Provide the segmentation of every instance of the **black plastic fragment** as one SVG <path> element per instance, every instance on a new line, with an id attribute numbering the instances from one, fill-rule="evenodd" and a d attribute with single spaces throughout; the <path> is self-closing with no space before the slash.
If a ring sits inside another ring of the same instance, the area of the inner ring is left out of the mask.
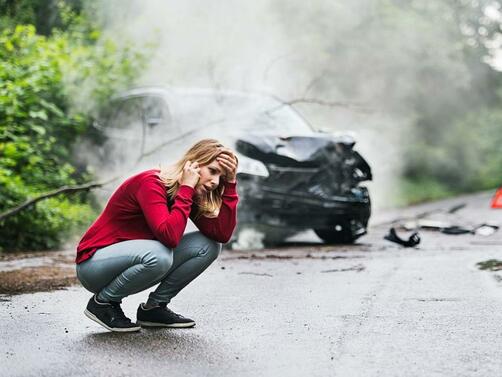
<path id="1" fill-rule="evenodd" d="M 440 230 L 442 233 L 451 235 L 472 234 L 477 234 L 479 229 L 484 228 L 489 228 L 493 229 L 493 232 L 496 232 L 499 228 L 499 226 L 491 224 L 483 223 L 474 227 L 466 228 L 468 227 L 456 226 L 456 225 L 448 227 L 442 228 Z"/>
<path id="2" fill-rule="evenodd" d="M 451 227 L 447 227 L 440 229 L 441 233 L 452 235 L 459 235 L 463 234 L 474 233 L 473 230 L 460 226 L 449 226 Z"/>
<path id="3" fill-rule="evenodd" d="M 407 239 L 409 240 L 405 240 L 399 237 L 396 232 L 395 228 L 391 227 L 388 234 L 384 236 L 384 239 L 401 245 L 405 247 L 411 247 L 415 246 L 419 244 L 421 240 L 419 235 L 416 231 Z"/>

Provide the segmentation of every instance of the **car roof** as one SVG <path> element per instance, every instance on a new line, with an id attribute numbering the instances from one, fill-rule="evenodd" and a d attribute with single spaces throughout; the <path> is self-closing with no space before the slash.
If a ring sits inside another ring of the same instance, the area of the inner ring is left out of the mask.
<path id="1" fill-rule="evenodd" d="M 285 101 L 274 95 L 269 93 L 251 92 L 246 92 L 242 91 L 208 88 L 183 88 L 163 86 L 141 86 L 120 93 L 112 98 L 112 101 L 123 100 L 130 98 L 146 96 L 159 96 L 169 99 L 181 99 L 186 96 L 217 97 L 231 97 L 235 99 L 238 98 L 250 100 L 269 100 L 277 102 L 278 106 L 285 106 L 291 109 L 306 125 L 311 131 L 313 128 L 309 121 L 300 113 Z"/>
<path id="2" fill-rule="evenodd" d="M 227 96 L 251 99 L 267 98 L 275 100 L 282 103 L 284 102 L 273 94 L 254 92 L 247 92 L 232 90 L 226 90 L 206 88 L 181 88 L 157 86 L 144 86 L 131 89 L 120 93 L 112 98 L 114 100 L 123 99 L 133 97 L 150 95 L 161 96 L 172 96 L 179 97 L 191 95 L 202 96 Z"/>

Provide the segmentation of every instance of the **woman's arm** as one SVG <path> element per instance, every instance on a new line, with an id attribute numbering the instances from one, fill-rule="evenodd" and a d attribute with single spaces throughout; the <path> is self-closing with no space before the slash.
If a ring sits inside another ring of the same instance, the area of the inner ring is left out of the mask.
<path id="1" fill-rule="evenodd" d="M 193 202 L 192 198 L 195 192 L 193 188 L 187 185 L 181 185 L 177 193 L 174 198 L 174 202 L 169 211 L 165 187 L 154 178 L 150 178 L 143 181 L 136 192 L 136 198 L 143 212 L 146 222 L 156 238 L 167 247 L 172 248 L 176 247 L 180 241 L 184 233 Z"/>
<path id="2" fill-rule="evenodd" d="M 195 219 L 193 215 L 190 216 L 192 220 L 197 227 L 205 236 L 218 242 L 225 243 L 229 241 L 235 228 L 237 221 L 237 209 L 238 197 L 236 187 L 236 182 L 224 182 L 224 191 L 222 197 L 222 204 L 218 216 L 213 218 L 201 216 Z"/>

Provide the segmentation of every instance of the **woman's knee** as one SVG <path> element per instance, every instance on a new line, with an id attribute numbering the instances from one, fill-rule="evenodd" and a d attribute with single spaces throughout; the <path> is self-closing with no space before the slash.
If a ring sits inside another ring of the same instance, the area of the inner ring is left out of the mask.
<path id="1" fill-rule="evenodd" d="M 164 246 L 159 242 L 157 241 L 144 253 L 141 259 L 141 263 L 147 268 L 157 275 L 162 276 L 168 272 L 171 267 L 173 263 L 173 255 L 172 250 Z"/>
<path id="2" fill-rule="evenodd" d="M 202 247 L 199 252 L 199 256 L 205 257 L 207 259 L 213 261 L 217 258 L 220 253 L 222 248 L 222 244 L 206 237 L 204 237 L 205 241 Z"/>
<path id="3" fill-rule="evenodd" d="M 196 231 L 187 234 L 184 236 L 177 248 L 174 252 L 180 252 L 186 255 L 190 255 L 191 258 L 196 258 L 194 257 L 202 258 L 213 261 L 217 258 L 222 248 L 222 244 L 211 239 L 202 234 L 200 231 Z"/>

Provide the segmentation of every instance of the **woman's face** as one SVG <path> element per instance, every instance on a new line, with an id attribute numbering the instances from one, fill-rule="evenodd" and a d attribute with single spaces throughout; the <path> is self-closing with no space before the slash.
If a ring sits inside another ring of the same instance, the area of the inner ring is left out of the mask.
<path id="1" fill-rule="evenodd" d="M 219 184 L 221 177 L 224 173 L 224 171 L 222 167 L 217 160 L 215 160 L 207 165 L 202 165 L 200 168 L 200 178 L 195 188 L 196 192 L 200 195 L 213 190 L 217 188 Z"/>

